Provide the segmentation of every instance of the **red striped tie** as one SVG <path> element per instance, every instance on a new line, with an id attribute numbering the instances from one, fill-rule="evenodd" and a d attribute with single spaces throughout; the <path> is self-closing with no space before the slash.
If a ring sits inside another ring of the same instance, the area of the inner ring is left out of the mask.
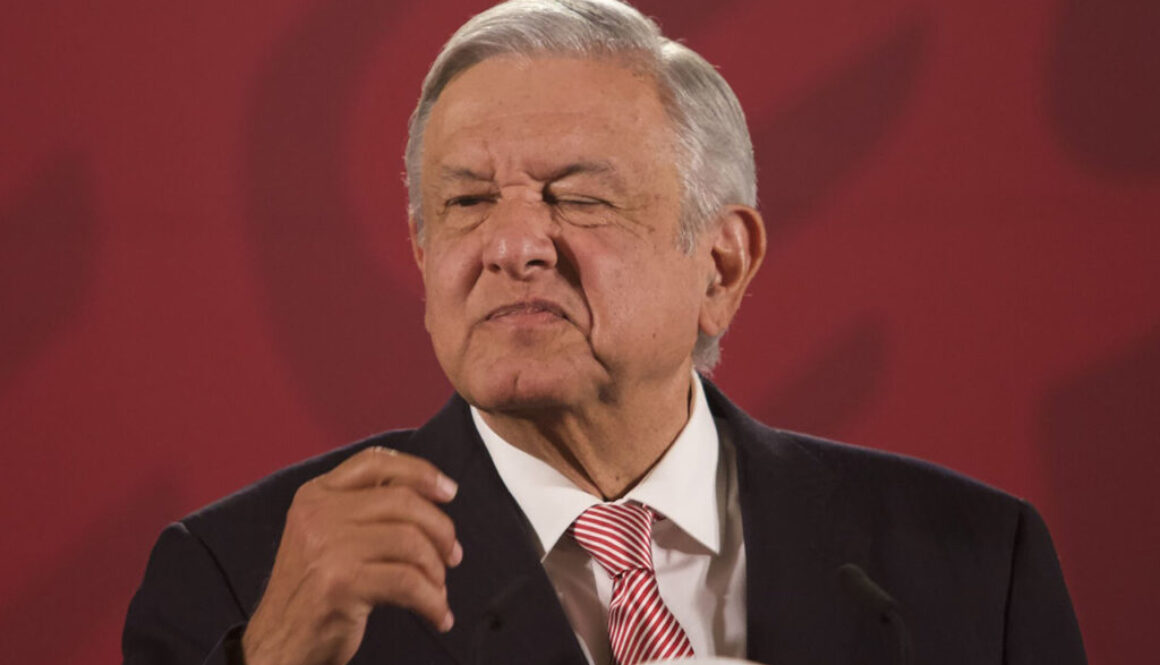
<path id="1" fill-rule="evenodd" d="M 652 560 L 651 531 L 656 515 L 652 509 L 639 503 L 632 502 L 623 504 L 598 504 L 586 510 L 572 525 L 570 530 L 574 538 L 606 571 L 613 579 L 613 589 L 609 612 L 609 634 L 614 659 L 620 665 L 636 665 L 640 662 L 692 657 L 694 653 L 687 636 L 660 596 Z"/>

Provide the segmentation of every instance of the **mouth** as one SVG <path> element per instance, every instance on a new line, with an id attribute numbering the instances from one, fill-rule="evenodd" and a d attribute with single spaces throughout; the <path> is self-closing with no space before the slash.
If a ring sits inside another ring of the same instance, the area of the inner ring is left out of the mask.
<path id="1" fill-rule="evenodd" d="M 550 301 L 539 299 L 535 299 L 513 303 L 499 307 L 493 310 L 485 317 L 486 322 L 513 317 L 521 317 L 549 316 L 567 321 L 569 318 L 560 306 Z"/>

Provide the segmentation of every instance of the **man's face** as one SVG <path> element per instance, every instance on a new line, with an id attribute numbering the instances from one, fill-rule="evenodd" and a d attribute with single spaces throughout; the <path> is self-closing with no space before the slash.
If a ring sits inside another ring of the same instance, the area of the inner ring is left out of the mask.
<path id="1" fill-rule="evenodd" d="M 423 240 L 415 246 L 426 290 L 426 322 L 439 362 L 458 392 L 485 410 L 517 411 L 546 408 L 579 408 L 687 380 L 702 302 L 712 271 L 712 255 L 700 244 L 690 256 L 679 248 L 677 238 L 681 191 L 671 125 L 651 78 L 612 60 L 494 58 L 475 65 L 450 82 L 433 108 L 425 134 L 422 167 Z"/>

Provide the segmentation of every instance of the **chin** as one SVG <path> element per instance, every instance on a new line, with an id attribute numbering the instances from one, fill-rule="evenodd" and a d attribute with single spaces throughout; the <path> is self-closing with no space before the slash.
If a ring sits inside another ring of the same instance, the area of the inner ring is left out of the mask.
<path id="1" fill-rule="evenodd" d="M 523 360 L 511 362 L 500 362 L 480 371 L 467 373 L 462 382 L 454 382 L 456 388 L 466 400 L 482 410 L 512 413 L 566 409 L 587 401 L 595 393 L 585 373 L 565 363 L 534 360 Z"/>

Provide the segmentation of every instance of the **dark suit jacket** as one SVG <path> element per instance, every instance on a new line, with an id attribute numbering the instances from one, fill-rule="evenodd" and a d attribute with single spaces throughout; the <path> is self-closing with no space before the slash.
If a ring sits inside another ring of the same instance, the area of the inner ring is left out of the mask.
<path id="1" fill-rule="evenodd" d="M 1085 663 L 1079 631 L 1046 526 L 1029 504 L 927 463 L 768 428 L 745 415 L 711 385 L 705 384 L 711 408 L 735 444 L 747 563 L 748 658 L 763 663 L 895 663 L 893 634 L 876 613 L 842 589 L 834 570 L 843 563 L 854 562 L 894 597 L 913 637 L 915 663 L 965 664 Z M 406 610 L 381 606 L 371 614 L 363 644 L 352 662 L 381 664 L 584 664 L 583 654 L 539 560 L 526 521 L 498 475 L 474 429 L 465 402 L 456 396 L 421 429 L 387 433 L 291 467 L 165 528 L 153 550 L 143 582 L 129 608 L 122 644 L 125 663 L 225 663 L 236 657 L 239 635 L 259 600 L 274 558 L 287 511 L 297 487 L 368 445 L 382 445 L 427 458 L 461 484 L 458 496 L 447 508 L 465 552 L 463 564 L 447 573 L 449 600 L 457 619 L 454 629 L 443 636 Z"/>

